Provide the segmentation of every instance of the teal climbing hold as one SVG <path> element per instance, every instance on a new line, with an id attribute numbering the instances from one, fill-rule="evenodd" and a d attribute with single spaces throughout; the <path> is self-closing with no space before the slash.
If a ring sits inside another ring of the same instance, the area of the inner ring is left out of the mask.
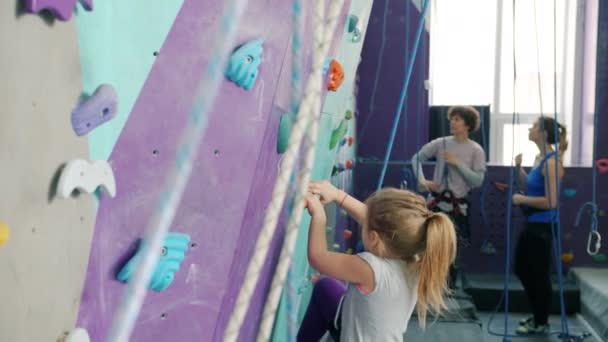
<path id="1" fill-rule="evenodd" d="M 161 256 L 153 274 L 148 288 L 158 292 L 166 290 L 170 286 L 174 279 L 175 275 L 179 270 L 182 262 L 185 258 L 185 254 L 189 246 L 190 240 L 190 236 L 186 234 L 171 232 L 167 234 L 161 252 Z M 128 282 L 135 271 L 135 265 L 141 257 L 141 248 L 125 265 L 117 275 L 116 279 L 123 282 Z"/>
<path id="2" fill-rule="evenodd" d="M 291 128 L 294 122 L 294 115 L 290 113 L 284 113 L 280 118 L 278 135 L 277 136 L 277 153 L 281 154 L 285 152 L 287 149 L 289 138 L 291 134 Z"/>
<path id="3" fill-rule="evenodd" d="M 259 72 L 259 67 L 262 61 L 263 45 L 263 39 L 257 39 L 246 43 L 233 52 L 229 60 L 229 64 L 225 74 L 233 82 L 246 90 L 250 90 L 255 83 Z"/>

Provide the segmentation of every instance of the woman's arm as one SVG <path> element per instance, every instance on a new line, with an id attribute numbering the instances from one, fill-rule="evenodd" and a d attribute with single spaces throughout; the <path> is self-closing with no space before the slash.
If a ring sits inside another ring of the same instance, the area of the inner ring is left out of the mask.
<path id="1" fill-rule="evenodd" d="M 336 279 L 353 283 L 358 284 L 366 290 L 373 290 L 375 286 L 374 273 L 369 264 L 364 260 L 358 256 L 328 251 L 326 236 L 326 217 L 323 206 L 319 200 L 313 195 L 309 194 L 306 198 L 306 205 L 311 216 L 311 221 L 309 229 L 308 244 L 308 259 L 311 266 L 321 273 Z"/>

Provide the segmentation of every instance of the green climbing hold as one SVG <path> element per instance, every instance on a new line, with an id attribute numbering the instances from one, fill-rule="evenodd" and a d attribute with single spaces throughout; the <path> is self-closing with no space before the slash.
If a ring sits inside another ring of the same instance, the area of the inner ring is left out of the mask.
<path id="1" fill-rule="evenodd" d="M 604 254 L 600 253 L 592 256 L 593 261 L 600 263 L 604 263 L 604 262 L 608 261 L 608 256 L 607 256 Z"/>
<path id="2" fill-rule="evenodd" d="M 284 153 L 287 149 L 289 139 L 291 132 L 291 128 L 294 121 L 291 113 L 284 113 L 281 117 L 279 125 L 279 129 L 277 139 L 277 152 L 280 154 Z"/>
<path id="3" fill-rule="evenodd" d="M 353 116 L 353 115 L 352 111 L 348 110 L 349 111 L 346 111 L 345 115 L 345 119 L 347 120 L 351 120 Z"/>
<path id="4" fill-rule="evenodd" d="M 348 128 L 348 124 L 346 119 L 343 119 L 337 128 L 333 130 L 330 140 L 329 149 L 332 150 L 336 147 L 341 139 L 346 135 Z"/>

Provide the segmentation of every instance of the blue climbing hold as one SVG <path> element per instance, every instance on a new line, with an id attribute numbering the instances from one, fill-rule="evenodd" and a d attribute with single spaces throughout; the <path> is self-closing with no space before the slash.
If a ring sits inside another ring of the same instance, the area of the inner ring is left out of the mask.
<path id="1" fill-rule="evenodd" d="M 576 189 L 570 188 L 565 188 L 564 191 L 564 195 L 567 197 L 573 197 L 575 196 L 577 192 Z"/>
<path id="2" fill-rule="evenodd" d="M 259 72 L 259 67 L 262 61 L 263 45 L 263 39 L 257 39 L 246 43 L 233 52 L 229 60 L 228 66 L 225 75 L 233 82 L 246 90 L 250 90 L 254 85 Z"/>
<path id="3" fill-rule="evenodd" d="M 150 289 L 159 292 L 166 290 L 173 282 L 175 273 L 180 270 L 180 266 L 185 257 L 185 254 L 189 246 L 190 240 L 189 235 L 180 233 L 170 232 L 166 236 L 161 253 L 162 253 L 151 279 L 149 286 Z M 116 279 L 123 282 L 128 282 L 135 271 L 135 265 L 141 256 L 141 248 L 125 265 L 117 275 Z"/>

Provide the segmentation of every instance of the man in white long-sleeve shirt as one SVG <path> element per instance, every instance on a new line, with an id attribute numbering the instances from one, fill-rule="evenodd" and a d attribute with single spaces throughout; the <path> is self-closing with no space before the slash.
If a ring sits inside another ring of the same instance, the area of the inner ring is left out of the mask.
<path id="1" fill-rule="evenodd" d="M 455 106 L 450 108 L 447 115 L 450 122 L 450 130 L 452 135 L 436 139 L 426 144 L 412 158 L 412 167 L 421 190 L 429 192 L 428 205 L 430 210 L 443 212 L 449 215 L 455 224 L 459 240 L 459 249 L 469 244 L 470 232 L 468 217 L 468 202 L 466 198 L 471 189 L 481 186 L 483 182 L 486 167 L 484 150 L 481 146 L 469 138 L 469 134 L 479 129 L 480 119 L 479 113 L 475 108 L 468 106 Z M 437 160 L 432 180 L 426 180 L 420 163 L 433 157 Z M 456 267 L 452 267 L 450 274 L 450 287 L 454 287 L 457 275 Z"/>

